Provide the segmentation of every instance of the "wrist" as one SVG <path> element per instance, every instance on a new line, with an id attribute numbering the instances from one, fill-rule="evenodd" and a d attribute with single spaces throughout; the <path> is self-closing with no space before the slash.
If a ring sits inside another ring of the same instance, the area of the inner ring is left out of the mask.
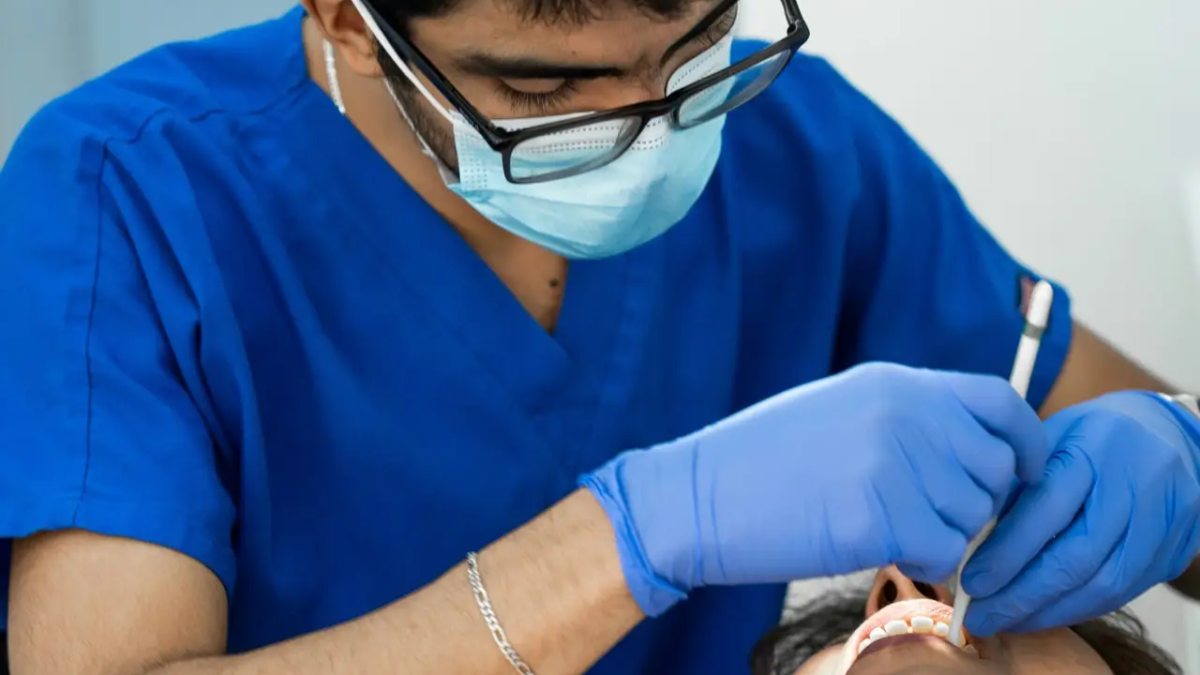
<path id="1" fill-rule="evenodd" d="M 612 531 L 603 511 L 585 490 L 577 490 L 529 522 L 484 548 L 478 555 L 478 568 L 490 602 L 510 644 L 537 673 L 582 673 L 645 617 L 629 595 L 612 542 Z M 456 625 L 428 625 L 423 617 L 438 615 L 427 606 L 408 610 L 430 635 L 475 635 L 475 639 L 454 641 L 459 646 L 439 658 L 453 672 L 490 673 L 516 673 L 488 630 L 488 622 L 471 586 L 467 565 L 457 566 L 437 583 L 443 590 L 422 602 L 437 608 L 451 602 L 455 607 Z M 465 616 L 471 631 L 461 630 L 456 622 Z M 476 652 L 468 665 L 458 659 Z"/>
<path id="2" fill-rule="evenodd" d="M 1181 408 L 1189 414 L 1184 421 L 1188 423 L 1192 430 L 1200 432 L 1200 402 L 1195 395 L 1185 393 L 1173 394 L 1162 394 L 1166 398 L 1178 408 Z"/>
<path id="3" fill-rule="evenodd" d="M 1158 399 L 1165 405 L 1183 433 L 1188 443 L 1193 468 L 1200 470 L 1200 407 L 1195 396 L 1188 394 L 1157 394 Z"/>
<path id="4" fill-rule="evenodd" d="M 659 616 L 686 597 L 692 586 L 689 575 L 679 575 L 680 562 L 693 559 L 692 526 L 684 524 L 678 511 L 677 490 L 680 454 L 676 448 L 664 447 L 623 453 L 594 472 L 581 477 L 579 484 L 588 490 L 601 506 L 613 527 L 616 546 L 629 591 L 645 614 L 651 617 Z"/>

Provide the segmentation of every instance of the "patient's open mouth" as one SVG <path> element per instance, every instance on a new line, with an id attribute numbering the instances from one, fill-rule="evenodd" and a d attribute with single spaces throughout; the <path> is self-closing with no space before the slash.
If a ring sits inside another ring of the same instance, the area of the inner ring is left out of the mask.
<path id="1" fill-rule="evenodd" d="M 862 655 L 869 649 L 872 653 L 888 646 L 917 641 L 943 641 L 950 645 L 948 634 L 952 608 L 942 603 L 928 599 L 922 599 L 895 603 L 885 608 L 868 619 L 851 638 L 855 656 Z M 956 646 L 973 655 L 977 655 L 972 638 L 964 632 L 964 636 Z"/>
<path id="2" fill-rule="evenodd" d="M 873 628 L 869 633 L 859 644 L 856 649 L 860 654 L 873 643 L 880 642 L 894 637 L 925 634 L 949 641 L 948 635 L 949 627 L 947 622 L 936 620 L 932 617 L 920 615 L 889 620 L 882 626 Z M 966 646 L 965 641 L 958 646 L 962 647 Z"/>

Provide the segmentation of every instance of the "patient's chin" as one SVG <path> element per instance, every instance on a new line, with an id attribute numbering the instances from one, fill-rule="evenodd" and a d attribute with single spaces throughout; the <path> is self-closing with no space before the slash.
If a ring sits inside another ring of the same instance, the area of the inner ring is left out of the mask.
<path id="1" fill-rule="evenodd" d="M 1069 628 L 1059 628 L 1027 634 L 1002 634 L 999 640 L 1014 672 L 1025 673 L 1046 673 L 1056 675 L 1074 675 L 1111 674 L 1111 669 L 1095 650 Z"/>

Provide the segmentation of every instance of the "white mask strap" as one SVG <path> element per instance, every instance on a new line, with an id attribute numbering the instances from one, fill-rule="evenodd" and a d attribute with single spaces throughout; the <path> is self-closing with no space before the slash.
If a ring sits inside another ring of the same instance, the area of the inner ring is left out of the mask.
<path id="1" fill-rule="evenodd" d="M 385 76 L 384 83 L 395 105 L 400 112 L 411 131 L 421 145 L 422 153 L 434 163 L 443 179 L 449 184 L 457 180 L 455 174 L 449 170 L 424 139 L 417 131 L 410 117 L 396 94 L 391 82 Z M 341 114 L 346 116 L 346 109 L 341 91 L 334 50 L 331 44 L 326 40 L 323 44 L 323 53 L 331 99 Z"/>
<path id="2" fill-rule="evenodd" d="M 340 113 L 346 116 L 346 108 L 340 87 L 339 77 L 336 62 L 335 53 L 330 42 L 323 41 L 323 50 L 327 79 L 329 84 L 330 96 Z M 389 79 L 383 78 L 384 84 L 394 104 L 398 109 L 411 130 L 416 134 L 416 129 L 412 121 Z M 425 145 L 423 139 L 421 144 Z"/>
<path id="3" fill-rule="evenodd" d="M 373 15 L 365 6 L 361 0 L 351 0 L 378 43 L 385 51 L 393 62 L 438 112 L 453 124 L 454 119 L 450 111 L 438 101 L 436 97 L 432 95 L 419 79 L 399 56 L 375 20 Z"/>
<path id="4" fill-rule="evenodd" d="M 328 84 L 331 98 L 339 111 L 344 116 L 346 113 L 346 109 L 342 95 L 334 51 L 330 42 L 324 40 L 323 45 L 323 53 Z"/>

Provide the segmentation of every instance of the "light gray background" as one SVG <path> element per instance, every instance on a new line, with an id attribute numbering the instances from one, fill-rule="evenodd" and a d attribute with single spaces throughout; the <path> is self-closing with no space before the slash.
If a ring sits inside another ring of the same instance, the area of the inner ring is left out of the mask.
<path id="1" fill-rule="evenodd" d="M 1013 0 L 981 3 L 956 0 L 800 0 L 815 35 L 808 49 L 829 56 L 847 75 L 904 123 L 955 179 L 978 214 L 1019 257 L 1071 287 L 1077 315 L 1181 387 L 1200 390 L 1200 308 L 1194 298 L 1198 280 L 1191 254 L 1200 254 L 1200 240 L 1189 240 L 1185 219 L 1184 176 L 1200 163 L 1200 4 L 1193 0 Z M 5 9 L 0 35 L 0 158 L 26 120 L 44 101 L 160 42 L 197 36 L 281 13 L 294 4 L 285 0 L 1 0 Z M 1191 675 L 1200 675 L 1200 611 L 1157 589 L 1135 605 L 1157 639 L 1179 657 Z M 776 0 L 743 0 L 742 31 L 763 37 L 776 34 Z"/>

